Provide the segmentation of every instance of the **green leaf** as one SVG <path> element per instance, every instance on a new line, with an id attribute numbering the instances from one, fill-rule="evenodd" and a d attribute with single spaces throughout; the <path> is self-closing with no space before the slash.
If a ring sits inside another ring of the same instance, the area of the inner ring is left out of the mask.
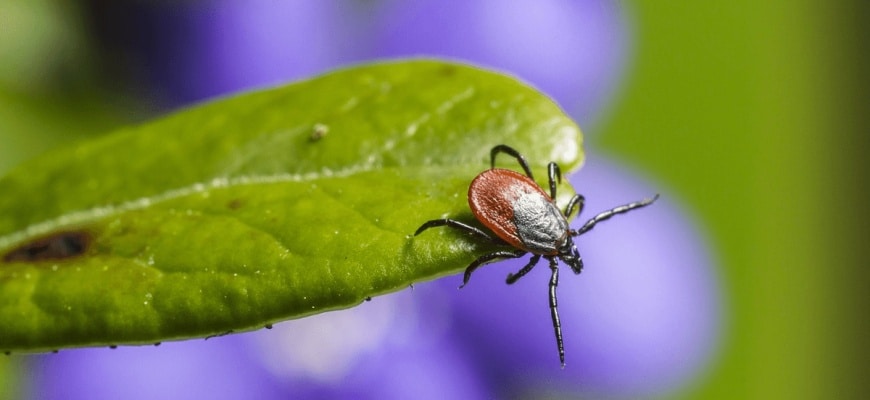
<path id="1" fill-rule="evenodd" d="M 464 65 L 431 60 L 416 60 L 357 66 L 286 86 L 220 99 L 62 151 L 54 152 L 17 167 L 0 181 L 0 347 L 4 351 L 43 351 L 64 347 L 148 343 L 254 329 L 283 320 L 356 305 L 369 297 L 406 288 L 409 284 L 461 271 L 471 260 L 490 249 L 448 229 L 434 229 L 414 238 L 411 234 L 426 220 L 448 216 L 473 222 L 465 195 L 471 178 L 488 167 L 491 146 L 505 142 L 524 153 L 540 179 L 547 161 L 558 161 L 566 172 L 582 163 L 581 133 L 549 98 L 508 76 Z M 560 202 L 573 192 L 567 184 L 561 186 Z M 516 161 L 504 156 L 499 163 L 517 169 Z"/>

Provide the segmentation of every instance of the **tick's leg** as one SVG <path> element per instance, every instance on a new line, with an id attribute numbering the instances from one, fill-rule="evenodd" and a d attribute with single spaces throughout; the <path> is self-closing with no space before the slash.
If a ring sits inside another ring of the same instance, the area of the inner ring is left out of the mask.
<path id="1" fill-rule="evenodd" d="M 515 274 L 510 274 L 507 276 L 506 283 L 511 284 L 515 283 L 516 281 L 524 276 L 533 269 L 534 266 L 540 261 L 541 255 L 536 254 L 530 259 L 529 263 L 520 270 Z"/>
<path id="2" fill-rule="evenodd" d="M 480 229 L 452 219 L 437 219 L 428 221 L 421 226 L 413 235 L 417 236 L 425 230 L 433 227 L 446 226 L 461 230 L 471 235 L 488 241 L 495 244 L 502 245 L 506 243 L 500 239 L 491 236 Z"/>
<path id="3" fill-rule="evenodd" d="M 560 359 L 561 367 L 564 368 L 565 364 L 565 355 L 560 320 L 558 313 L 557 306 L 556 288 L 558 284 L 558 264 L 555 258 L 549 258 L 551 271 L 552 271 L 551 278 L 549 284 L 549 303 L 554 330 Z"/>
<path id="4" fill-rule="evenodd" d="M 653 197 L 653 198 L 631 203 L 608 210 L 597 215 L 588 221 L 579 229 L 576 232 L 572 231 L 572 235 L 576 236 L 584 233 L 592 229 L 597 223 L 608 219 L 615 215 L 621 214 L 636 209 L 647 206 L 657 200 L 658 194 Z"/>
<path id="5" fill-rule="evenodd" d="M 576 207 L 578 216 L 582 211 L 584 204 L 585 199 L 581 194 L 577 194 L 571 198 L 567 205 L 565 209 L 565 217 L 568 218 L 573 212 Z"/>
<path id="6" fill-rule="evenodd" d="M 554 162 L 550 162 L 548 165 L 548 172 L 549 184 L 551 199 L 555 199 L 556 195 L 556 184 L 561 182 L 561 172 L 559 166 Z"/>
<path id="7" fill-rule="evenodd" d="M 499 259 L 516 258 L 521 257 L 527 253 L 523 251 L 499 251 L 487 254 L 480 257 L 474 261 L 466 268 L 463 279 L 463 282 L 460 289 L 467 284 L 473 272 L 479 267 L 485 264 Z"/>
<path id="8" fill-rule="evenodd" d="M 518 152 L 514 149 L 506 145 L 502 144 L 496 146 L 492 148 L 491 153 L 491 167 L 494 168 L 496 155 L 501 152 L 506 153 L 514 157 L 519 163 L 527 175 L 530 179 L 534 180 L 532 173 L 528 164 L 524 157 Z"/>

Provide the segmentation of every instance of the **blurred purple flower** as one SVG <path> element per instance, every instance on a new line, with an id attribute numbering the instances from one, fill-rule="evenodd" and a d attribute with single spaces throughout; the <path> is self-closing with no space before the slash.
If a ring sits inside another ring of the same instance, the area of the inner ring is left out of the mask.
<path id="1" fill-rule="evenodd" d="M 35 357 L 35 363 L 29 372 L 30 380 L 29 392 L 32 398 L 43 399 L 87 400 L 200 398 L 221 399 L 256 398 L 275 398 L 276 388 L 241 346 L 234 345 L 244 340 L 241 336 L 206 341 L 200 340 L 175 343 L 165 343 L 157 347 L 122 347 L 112 350 L 104 348 L 69 350 Z"/>
<path id="2" fill-rule="evenodd" d="M 165 62 L 156 62 L 151 68 L 166 70 L 148 75 L 168 82 L 157 82 L 158 87 L 170 86 L 176 100 L 189 101 L 254 87 L 294 80 L 353 62 L 387 57 L 435 56 L 461 59 L 512 73 L 542 89 L 587 126 L 594 122 L 612 95 L 624 68 L 627 49 L 626 25 L 618 3 L 607 0 L 546 0 L 503 2 L 495 0 L 468 1 L 450 0 L 351 2 L 333 0 L 282 2 L 256 0 L 245 2 L 222 0 L 197 6 L 187 5 L 179 11 L 175 5 L 167 6 L 164 13 L 184 27 L 168 26 L 161 13 L 145 13 L 159 29 L 152 33 L 162 36 Z"/>
<path id="3" fill-rule="evenodd" d="M 202 57 L 189 65 L 190 76 L 197 78 L 198 84 L 182 95 L 202 98 L 259 86 L 282 83 L 320 73 L 326 70 L 369 57 L 366 46 L 365 20 L 372 9 L 353 2 L 330 0 L 312 0 L 285 2 L 262 0 L 245 1 L 219 0 L 209 5 L 207 13 L 201 14 L 198 35 L 202 41 L 199 51 Z"/>
<path id="4" fill-rule="evenodd" d="M 459 0 L 430 0 L 407 2 L 391 2 L 380 26 L 377 55 L 393 56 L 430 55 L 463 59 L 512 73 L 529 82 L 550 95 L 573 115 L 586 124 L 594 120 L 611 95 L 624 67 L 626 47 L 626 28 L 617 2 L 605 0 L 536 0 L 507 2 L 496 0 L 464 1 Z"/>
<path id="5" fill-rule="evenodd" d="M 704 367 L 716 347 L 721 308 L 715 272 L 702 238 L 667 191 L 654 206 L 609 220 L 577 240 L 587 267 L 579 278 L 563 267 L 558 290 L 568 365 L 560 371 L 547 303 L 548 267 L 543 263 L 512 287 L 504 284 L 505 275 L 523 266 L 525 259 L 491 265 L 477 271 L 468 287 L 458 292 L 459 276 L 416 285 L 415 289 L 376 298 L 358 307 L 279 324 L 274 329 L 213 339 L 164 344 L 159 347 L 72 350 L 36 358 L 31 392 L 38 398 L 327 398 L 481 398 L 592 394 L 613 397 L 647 397 L 683 384 Z M 165 28 L 165 32 L 185 32 L 185 46 L 173 45 L 175 37 L 164 36 L 166 57 L 184 63 L 165 63 L 167 70 L 149 75 L 165 80 L 175 100 L 184 102 L 246 88 L 299 78 L 354 61 L 383 57 L 425 55 L 459 58 L 514 73 L 549 93 L 586 126 L 601 114 L 625 66 L 627 26 L 617 3 L 603 0 L 483 1 L 350 2 L 308 0 L 289 3 L 222 1 L 164 9 L 178 26 Z M 583 170 L 569 179 L 588 202 L 581 220 L 607 208 L 654 194 L 657 190 L 602 159 L 591 157 Z M 147 14 L 153 25 L 166 24 L 157 12 Z"/>

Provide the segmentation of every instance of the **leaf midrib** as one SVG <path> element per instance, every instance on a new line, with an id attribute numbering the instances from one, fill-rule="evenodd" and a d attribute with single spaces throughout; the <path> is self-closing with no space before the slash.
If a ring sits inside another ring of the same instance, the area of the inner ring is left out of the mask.
<path id="1" fill-rule="evenodd" d="M 211 191 L 231 188 L 286 183 L 300 183 L 320 181 L 332 179 L 343 179 L 370 172 L 385 172 L 393 170 L 431 169 L 429 168 L 452 169 L 451 167 L 426 165 L 427 166 L 386 166 L 365 164 L 352 166 L 338 170 L 325 169 L 321 171 L 292 174 L 288 173 L 265 175 L 251 175 L 228 178 L 216 177 L 207 183 L 199 182 L 183 187 L 171 189 L 155 195 L 141 197 L 115 205 L 106 205 L 67 212 L 55 218 L 33 223 L 24 228 L 0 237 L 0 249 L 11 248 L 32 238 L 49 234 L 63 228 L 85 225 L 89 222 L 108 218 L 128 212 L 142 210 L 166 202 Z M 348 209 L 358 213 L 353 207 L 349 207 L 343 202 L 337 201 Z M 385 230 L 381 226 L 373 225 L 378 229 Z M 332 194 L 324 192 L 324 194 L 334 198 Z"/>

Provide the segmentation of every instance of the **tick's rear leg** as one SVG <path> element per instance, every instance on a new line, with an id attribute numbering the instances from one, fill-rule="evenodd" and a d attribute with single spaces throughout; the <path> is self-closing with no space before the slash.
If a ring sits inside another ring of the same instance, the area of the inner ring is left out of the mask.
<path id="1" fill-rule="evenodd" d="M 530 259 L 529 263 L 520 270 L 515 274 L 510 274 L 507 276 L 506 283 L 510 285 L 516 282 L 516 281 L 524 276 L 533 269 L 533 268 L 539 261 L 542 255 L 536 254 Z"/>
<path id="2" fill-rule="evenodd" d="M 465 232 L 468 234 L 498 245 L 506 245 L 506 243 L 499 238 L 493 237 L 480 229 L 462 222 L 450 219 L 437 219 L 428 221 L 421 225 L 414 234 L 416 236 L 423 232 L 424 230 L 435 227 L 444 226 L 448 226 Z"/>
<path id="3" fill-rule="evenodd" d="M 516 258 L 521 257 L 527 253 L 524 251 L 518 250 L 516 251 L 499 251 L 487 254 L 480 257 L 474 261 L 466 268 L 463 279 L 463 282 L 460 288 L 464 287 L 468 282 L 472 274 L 476 269 L 485 264 L 499 259 Z"/>

